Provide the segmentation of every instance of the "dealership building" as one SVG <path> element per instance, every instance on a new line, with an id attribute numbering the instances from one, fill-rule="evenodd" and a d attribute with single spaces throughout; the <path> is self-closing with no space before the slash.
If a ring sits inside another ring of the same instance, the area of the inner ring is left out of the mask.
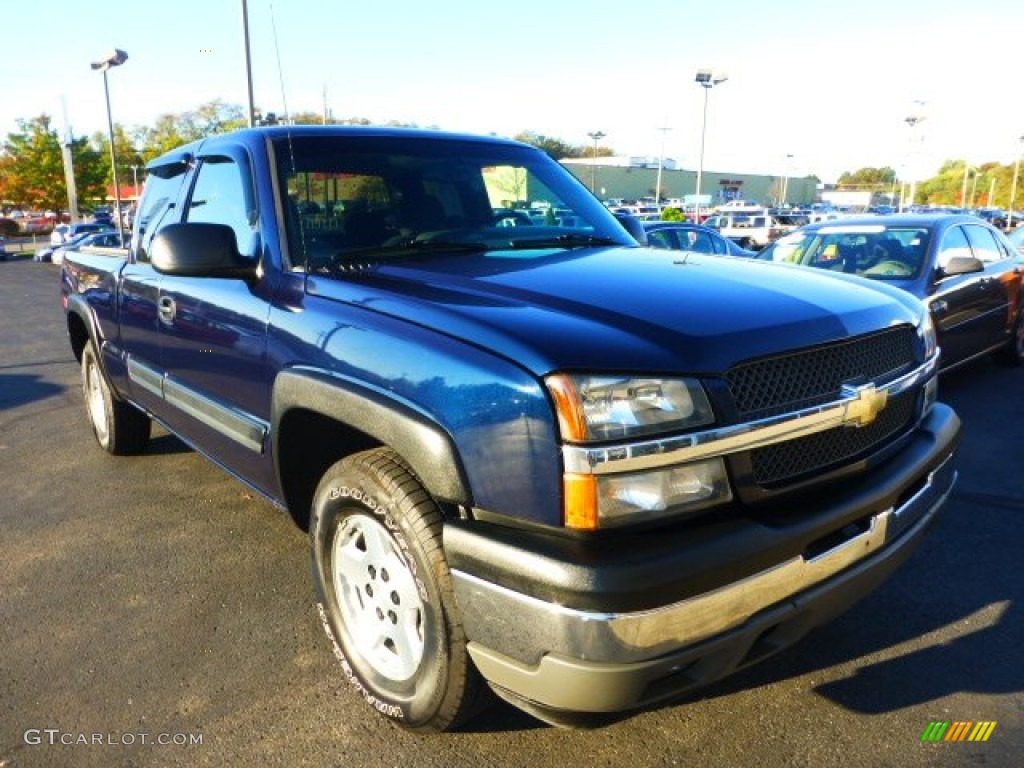
<path id="1" fill-rule="evenodd" d="M 627 157 L 567 158 L 560 162 L 602 200 L 653 198 L 658 184 L 659 166 L 658 157 Z M 819 181 L 814 177 L 788 177 L 702 170 L 701 193 L 711 197 L 710 206 L 720 205 L 734 199 L 749 200 L 768 205 L 787 203 L 791 205 L 809 205 L 817 200 Z M 661 196 L 665 199 L 688 199 L 696 193 L 697 171 L 679 168 L 674 160 L 666 158 L 661 161 Z"/>

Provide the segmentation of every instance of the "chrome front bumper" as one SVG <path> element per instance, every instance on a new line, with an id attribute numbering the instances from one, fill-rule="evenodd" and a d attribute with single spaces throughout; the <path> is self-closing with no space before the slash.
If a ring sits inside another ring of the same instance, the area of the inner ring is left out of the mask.
<path id="1" fill-rule="evenodd" d="M 952 489 L 957 475 L 948 456 L 906 501 L 869 517 L 864 530 L 814 557 L 795 557 L 719 589 L 648 611 L 608 613 L 572 609 L 522 594 L 453 568 L 452 573 L 473 660 L 485 678 L 503 692 L 555 711 L 610 712 L 635 708 L 721 676 L 765 654 L 762 641 L 774 632 L 773 651 L 797 640 L 812 627 L 840 612 L 885 579 L 909 554 Z"/>

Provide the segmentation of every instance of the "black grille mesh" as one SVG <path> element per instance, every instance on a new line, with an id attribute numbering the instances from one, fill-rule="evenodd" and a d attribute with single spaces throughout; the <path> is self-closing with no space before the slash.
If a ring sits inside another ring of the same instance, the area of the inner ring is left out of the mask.
<path id="1" fill-rule="evenodd" d="M 808 407 L 838 399 L 843 383 L 884 383 L 913 367 L 915 358 L 916 332 L 911 326 L 903 325 L 877 333 L 777 357 L 760 359 L 733 367 L 724 377 L 741 418 L 752 420 Z"/>
<path id="2" fill-rule="evenodd" d="M 755 482 L 764 486 L 774 486 L 864 455 L 877 445 L 900 433 L 911 424 L 915 412 L 916 392 L 912 390 L 892 398 L 871 424 L 865 427 L 841 427 L 751 451 L 751 461 Z"/>

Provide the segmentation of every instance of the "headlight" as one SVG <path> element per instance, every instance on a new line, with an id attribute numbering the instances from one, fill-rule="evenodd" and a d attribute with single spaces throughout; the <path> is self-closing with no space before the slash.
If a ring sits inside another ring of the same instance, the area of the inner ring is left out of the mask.
<path id="1" fill-rule="evenodd" d="M 637 436 L 693 428 L 714 422 L 712 410 L 701 385 L 693 379 L 596 376 L 559 374 L 547 377 L 546 382 L 554 400 L 562 436 L 569 443 L 633 438 Z"/>
<path id="2" fill-rule="evenodd" d="M 937 340 L 935 328 L 930 313 L 926 311 L 923 315 L 918 327 L 917 331 L 924 347 L 925 355 L 925 361 L 930 359 L 937 353 Z"/>

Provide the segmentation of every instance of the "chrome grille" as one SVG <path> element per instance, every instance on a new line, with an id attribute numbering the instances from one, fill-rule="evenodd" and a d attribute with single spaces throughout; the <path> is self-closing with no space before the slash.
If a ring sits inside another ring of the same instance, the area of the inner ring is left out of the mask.
<path id="1" fill-rule="evenodd" d="M 874 421 L 866 427 L 841 427 L 751 451 L 750 458 L 755 482 L 766 487 L 779 486 L 814 472 L 827 469 L 862 457 L 912 426 L 915 415 L 916 391 L 912 390 L 892 398 Z"/>
<path id="2" fill-rule="evenodd" d="M 809 407 L 839 399 L 842 384 L 870 383 L 882 384 L 909 370 L 915 365 L 916 331 L 910 325 L 902 325 L 881 332 L 776 357 L 764 358 L 741 364 L 729 370 L 725 377 L 735 406 L 743 420 L 752 420 Z"/>

